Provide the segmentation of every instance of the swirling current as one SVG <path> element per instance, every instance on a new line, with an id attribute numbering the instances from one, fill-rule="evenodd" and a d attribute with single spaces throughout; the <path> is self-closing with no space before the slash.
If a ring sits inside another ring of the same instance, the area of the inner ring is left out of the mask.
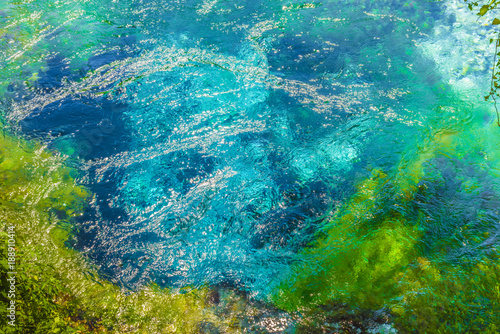
<path id="1" fill-rule="evenodd" d="M 465 258 L 478 259 L 499 244 L 498 158 L 489 142 L 495 120 L 494 108 L 481 97 L 487 92 L 494 49 L 486 43 L 494 28 L 478 24 L 475 14 L 459 1 L 372 1 L 331 0 L 319 2 L 282 1 L 162 0 L 80 0 L 36 1 L 0 4 L 0 15 L 4 23 L 0 31 L 2 75 L 2 113 L 9 128 L 27 138 L 37 140 L 66 157 L 66 162 L 80 171 L 79 181 L 94 194 L 85 213 L 74 222 L 77 232 L 69 244 L 97 264 L 102 275 L 122 286 L 134 289 L 151 282 L 173 289 L 208 284 L 246 291 L 252 298 L 263 300 L 286 278 L 291 266 L 302 261 L 300 252 L 322 235 L 335 213 L 359 191 L 359 181 L 370 178 L 375 168 L 390 176 L 380 200 L 407 217 L 426 216 L 421 225 L 421 250 L 436 262 L 459 263 Z M 391 191 L 414 175 L 414 161 L 424 171 L 410 206 L 398 206 Z M 472 130 L 478 135 L 463 138 L 454 155 L 428 153 L 439 151 L 446 141 L 439 136 Z"/>

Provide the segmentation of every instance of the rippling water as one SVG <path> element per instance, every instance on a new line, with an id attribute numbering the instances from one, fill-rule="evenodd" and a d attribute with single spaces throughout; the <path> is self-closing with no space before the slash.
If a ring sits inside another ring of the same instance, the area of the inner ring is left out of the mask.
<path id="1" fill-rule="evenodd" d="M 2 112 L 9 125 L 24 136 L 37 139 L 68 156 L 68 162 L 82 170 L 82 181 L 95 194 L 86 213 L 77 223 L 79 230 L 73 245 L 98 263 L 104 275 L 125 286 L 136 287 L 152 280 L 164 286 L 177 287 L 207 283 L 242 288 L 258 299 L 266 296 L 292 264 L 300 260 L 300 250 L 316 238 L 334 212 L 356 192 L 356 185 L 378 168 L 392 177 L 386 192 L 388 206 L 396 207 L 389 191 L 414 171 L 404 169 L 417 160 L 425 171 L 411 208 L 401 207 L 407 216 L 426 214 L 421 248 L 432 257 L 447 262 L 478 257 L 498 243 L 498 159 L 488 141 L 495 133 L 491 125 L 496 120 L 490 105 L 480 101 L 487 90 L 492 50 L 486 46 L 491 27 L 481 26 L 459 1 L 329 1 L 317 2 L 261 1 L 57 0 L 1 4 L 0 46 Z M 435 138 L 469 131 L 454 155 L 435 153 L 445 141 Z M 459 240 L 463 246 L 450 246 L 446 254 L 435 252 L 448 239 Z M 461 231 L 467 223 L 472 229 Z M 488 231 L 490 237 L 478 237 Z"/>

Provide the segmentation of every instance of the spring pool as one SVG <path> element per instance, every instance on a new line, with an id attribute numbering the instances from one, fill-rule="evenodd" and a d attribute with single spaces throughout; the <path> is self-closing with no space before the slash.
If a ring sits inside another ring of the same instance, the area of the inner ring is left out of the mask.
<path id="1" fill-rule="evenodd" d="M 151 282 L 174 289 L 210 286 L 243 292 L 250 298 L 292 312 L 308 305 L 323 305 L 335 300 L 372 310 L 389 309 L 396 315 L 428 286 L 439 291 L 438 279 L 418 281 L 433 271 L 465 278 L 470 268 L 494 255 L 499 244 L 499 132 L 493 107 L 482 99 L 488 89 L 493 49 L 486 41 L 495 34 L 493 28 L 477 22 L 475 14 L 459 1 L 255 1 L 67 0 L 52 2 L 34 0 L 0 5 L 3 26 L 0 31 L 0 90 L 5 126 L 24 138 L 37 140 L 66 157 L 66 163 L 80 171 L 79 181 L 94 194 L 84 214 L 74 221 L 76 232 L 69 244 L 97 265 L 103 277 L 132 290 Z"/>

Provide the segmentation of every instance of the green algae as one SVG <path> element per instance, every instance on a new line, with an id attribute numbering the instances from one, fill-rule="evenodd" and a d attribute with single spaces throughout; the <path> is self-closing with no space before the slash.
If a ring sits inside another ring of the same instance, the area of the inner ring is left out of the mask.
<path id="1" fill-rule="evenodd" d="M 444 110 L 454 117 L 450 119 L 435 118 L 427 137 L 408 148 L 408 152 L 394 170 L 386 173 L 374 168 L 370 177 L 359 182 L 354 195 L 339 208 L 318 235 L 318 239 L 300 252 L 295 264 L 277 287 L 271 299 L 276 306 L 289 312 L 310 314 L 311 319 L 318 318 L 332 304 L 360 315 L 369 310 L 380 310 L 389 316 L 394 327 L 403 333 L 417 333 L 497 332 L 500 324 L 497 316 L 500 310 L 498 275 L 500 262 L 496 248 L 487 250 L 484 245 L 496 227 L 478 212 L 472 221 L 459 226 L 451 233 L 443 234 L 443 229 L 418 202 L 425 201 L 427 184 L 440 183 L 447 179 L 435 165 L 436 161 L 444 160 L 456 164 L 467 159 L 473 159 L 477 175 L 486 175 L 493 180 L 497 177 L 500 160 L 498 153 L 499 136 L 495 124 L 485 124 L 481 119 L 484 111 L 455 103 L 453 107 L 437 107 L 438 115 Z M 470 177 L 460 181 L 463 193 L 476 193 L 485 187 L 483 181 Z M 449 256 L 465 245 L 472 249 L 485 249 L 457 259 Z"/>
<path id="2" fill-rule="evenodd" d="M 373 219 L 379 198 L 378 193 L 388 177 L 379 171 L 374 170 L 373 176 L 359 185 L 356 193 L 325 229 L 325 236 L 302 252 L 305 266 L 296 269 L 289 278 L 292 282 L 290 290 L 282 285 L 278 293 L 273 298 L 278 307 L 293 311 L 300 307 L 311 305 L 317 306 L 336 298 L 345 303 L 375 309 L 382 307 L 381 301 L 385 301 L 385 295 L 398 295 L 395 291 L 397 285 L 392 278 L 408 264 L 414 249 L 416 231 L 406 225 L 403 217 L 395 215 L 382 218 L 376 229 L 370 230 L 363 222 Z"/>
<path id="3" fill-rule="evenodd" d="M 52 333 L 122 332 L 131 331 L 138 332 L 195 333 L 201 321 L 210 315 L 206 300 L 207 289 L 188 290 L 184 293 L 175 293 L 152 286 L 148 286 L 137 292 L 122 291 L 119 287 L 100 278 L 93 267 L 77 252 L 67 248 L 65 243 L 72 233 L 70 219 L 81 214 L 90 195 L 86 189 L 76 183 L 74 170 L 64 166 L 62 158 L 39 145 L 3 134 L 0 140 L 0 210 L 2 249 L 1 255 L 2 291 L 6 291 L 8 273 L 6 243 L 7 237 L 6 230 L 8 226 L 14 226 L 16 243 L 16 308 L 16 327 L 6 325 L 6 306 L 0 309 L 1 327 L 5 333 L 25 331 Z M 4 306 L 9 300 L 4 292 L 0 298 Z"/>
<path id="4" fill-rule="evenodd" d="M 476 264 L 468 266 L 437 266 L 423 258 L 419 258 L 416 265 L 410 269 L 400 278 L 406 293 L 399 304 L 395 304 L 391 310 L 395 317 L 395 325 L 402 333 L 497 333 L 500 328 L 498 317 L 500 311 L 499 278 L 500 262 L 497 257 L 493 258 L 486 258 Z"/>

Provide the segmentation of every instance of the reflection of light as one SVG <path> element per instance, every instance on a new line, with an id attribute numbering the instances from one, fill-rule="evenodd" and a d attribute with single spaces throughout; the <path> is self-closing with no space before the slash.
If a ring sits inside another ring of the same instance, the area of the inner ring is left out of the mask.
<path id="1" fill-rule="evenodd" d="M 266 318 L 260 321 L 259 324 L 260 326 L 265 328 L 271 333 L 282 333 L 288 326 L 290 322 L 290 319 L 284 317 L 282 318 Z"/>

